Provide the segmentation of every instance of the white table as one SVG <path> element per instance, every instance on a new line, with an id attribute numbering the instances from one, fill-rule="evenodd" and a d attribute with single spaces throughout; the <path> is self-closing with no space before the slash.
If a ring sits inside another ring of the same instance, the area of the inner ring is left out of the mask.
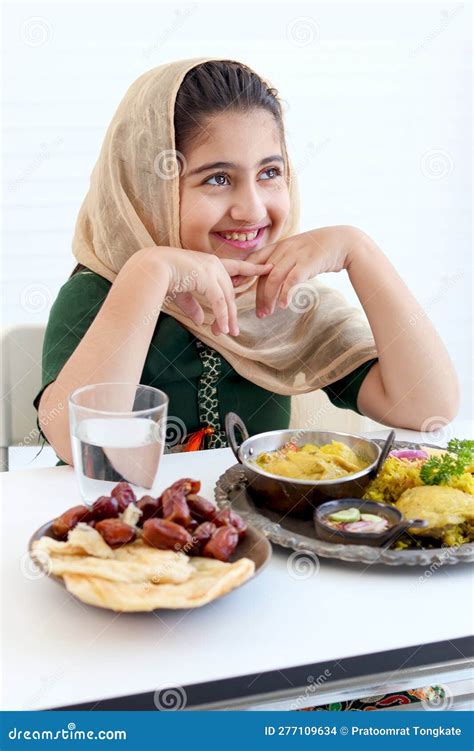
<path id="1" fill-rule="evenodd" d="M 348 698 L 440 682 L 465 689 L 470 648 L 467 638 L 472 632 L 472 573 L 469 565 L 443 566 L 428 574 L 419 568 L 356 565 L 322 559 L 317 573 L 301 580 L 288 573 L 287 562 L 291 552 L 275 546 L 271 563 L 258 577 L 227 596 L 198 610 L 157 612 L 146 614 L 118 614 L 81 604 L 63 588 L 32 571 L 26 551 L 29 537 L 40 525 L 80 501 L 72 467 L 4 472 L 2 502 L 3 557 L 2 638 L 3 655 L 2 710 L 54 708 L 82 704 L 99 708 L 153 708 L 154 692 L 170 686 L 185 687 L 188 706 L 205 705 L 294 708 L 344 697 Z M 212 499 L 215 481 L 235 460 L 230 449 L 163 456 L 161 475 L 163 489 L 181 476 L 192 476 L 202 481 L 202 494 Z M 397 438 L 417 440 L 417 433 L 399 430 Z"/>

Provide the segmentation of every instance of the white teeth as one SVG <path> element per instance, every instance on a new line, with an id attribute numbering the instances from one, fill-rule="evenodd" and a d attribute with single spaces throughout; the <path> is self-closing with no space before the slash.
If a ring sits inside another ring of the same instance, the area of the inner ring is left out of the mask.
<path id="1" fill-rule="evenodd" d="M 242 233 L 220 233 L 225 239 L 230 240 L 235 240 L 243 242 L 244 241 L 249 241 L 255 239 L 258 234 L 258 230 L 251 233 L 246 234 Z"/>

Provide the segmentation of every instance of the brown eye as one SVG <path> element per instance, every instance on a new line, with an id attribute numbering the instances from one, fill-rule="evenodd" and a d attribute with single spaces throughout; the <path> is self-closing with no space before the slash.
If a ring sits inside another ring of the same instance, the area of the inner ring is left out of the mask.
<path id="1" fill-rule="evenodd" d="M 261 174 L 265 174 L 271 172 L 277 173 L 273 176 L 276 177 L 281 176 L 282 172 L 281 171 L 278 167 L 272 167 L 267 169 Z"/>
<path id="2" fill-rule="evenodd" d="M 223 173 L 218 173 L 220 174 L 213 175 L 206 179 L 203 184 L 206 184 L 213 185 L 208 181 L 212 179 L 224 178 L 228 178 L 226 177 L 228 176 Z M 223 185 L 223 183 L 219 183 L 216 185 Z"/>

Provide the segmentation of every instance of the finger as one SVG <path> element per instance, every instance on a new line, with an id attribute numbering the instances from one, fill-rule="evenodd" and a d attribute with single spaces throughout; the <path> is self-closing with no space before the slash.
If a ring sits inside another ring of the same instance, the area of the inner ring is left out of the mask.
<path id="1" fill-rule="evenodd" d="M 222 263 L 230 276 L 236 276 L 234 275 L 245 276 L 263 275 L 269 273 L 273 267 L 273 264 L 258 264 L 247 261 L 240 261 L 236 259 L 223 259 Z"/>
<path id="2" fill-rule="evenodd" d="M 294 268 L 288 275 L 280 291 L 278 298 L 278 306 L 281 308 L 287 308 L 290 301 L 292 288 L 296 285 L 310 278 L 304 271 Z"/>
<path id="3" fill-rule="evenodd" d="M 236 308 L 229 302 L 229 334 L 237 337 L 240 333 L 240 329 L 238 325 L 237 314 Z M 211 331 L 217 336 L 224 332 L 221 329 L 217 320 L 214 320 L 211 326 Z"/>
<path id="4" fill-rule="evenodd" d="M 267 275 L 273 269 L 274 265 L 273 263 L 260 264 L 256 264 L 248 262 L 241 262 L 240 268 L 238 270 L 241 276 L 251 276 L 256 275 L 260 276 Z"/>
<path id="5" fill-rule="evenodd" d="M 216 336 L 218 336 L 222 333 L 216 320 L 215 319 L 211 325 L 211 329 L 212 333 Z"/>
<path id="6" fill-rule="evenodd" d="M 278 243 L 272 243 L 267 245 L 252 253 L 252 261 L 255 263 L 262 264 L 268 261 L 278 245 Z"/>
<path id="7" fill-rule="evenodd" d="M 231 281 L 234 288 L 238 287 L 240 285 L 244 283 L 242 282 L 248 281 L 248 277 L 238 275 L 236 276 L 231 277 Z"/>
<path id="8" fill-rule="evenodd" d="M 220 291 L 217 296 L 220 313 L 216 315 L 216 308 L 214 308 L 216 319 L 222 333 L 228 333 L 233 336 L 237 336 L 240 333 L 237 318 L 237 309 L 233 287 L 229 276 L 225 270 L 220 266 L 217 270 L 216 284 Z M 221 297 L 223 293 L 225 303 L 223 303 Z"/>
<path id="9" fill-rule="evenodd" d="M 271 315 L 274 311 L 275 306 L 280 290 L 284 283 L 288 275 L 295 264 L 295 260 L 291 259 L 283 260 L 276 266 L 268 276 L 259 279 L 258 286 L 262 283 L 260 289 L 257 287 L 256 305 L 257 311 L 257 316 L 261 312 L 267 315 Z"/>
<path id="10" fill-rule="evenodd" d="M 207 293 L 207 297 L 212 308 L 216 321 L 219 330 L 218 333 L 229 333 L 229 324 L 228 303 L 223 288 L 217 279 L 213 279 L 208 288 Z"/>
<path id="11" fill-rule="evenodd" d="M 237 336 L 240 332 L 237 317 L 237 309 L 234 291 L 232 284 L 229 277 L 226 277 L 223 281 L 223 287 L 226 298 L 228 311 L 229 333 L 233 336 Z"/>
<path id="12" fill-rule="evenodd" d="M 242 284 L 250 278 L 247 276 L 237 275 L 235 276 L 231 276 L 231 281 L 234 288 Z M 268 271 L 262 266 L 257 268 L 262 269 L 261 274 L 255 274 L 258 276 L 263 276 L 268 274 L 273 266 L 273 264 L 268 264 Z"/>
<path id="13" fill-rule="evenodd" d="M 175 301 L 179 308 L 198 325 L 201 325 L 204 321 L 204 312 L 201 306 L 193 296 L 191 293 L 184 293 L 176 295 Z"/>

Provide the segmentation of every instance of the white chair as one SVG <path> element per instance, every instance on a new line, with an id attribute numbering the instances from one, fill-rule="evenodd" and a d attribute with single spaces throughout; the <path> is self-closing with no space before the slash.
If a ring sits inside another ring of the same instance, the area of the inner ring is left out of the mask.
<path id="1" fill-rule="evenodd" d="M 0 471 L 8 471 L 8 446 L 36 446 L 42 442 L 36 423 L 37 413 L 33 405 L 33 400 L 40 388 L 42 380 L 41 371 L 42 351 L 45 328 L 45 324 L 21 324 L 2 328 L 1 334 L 1 346 L 0 390 L 2 407 L 0 421 Z"/>

